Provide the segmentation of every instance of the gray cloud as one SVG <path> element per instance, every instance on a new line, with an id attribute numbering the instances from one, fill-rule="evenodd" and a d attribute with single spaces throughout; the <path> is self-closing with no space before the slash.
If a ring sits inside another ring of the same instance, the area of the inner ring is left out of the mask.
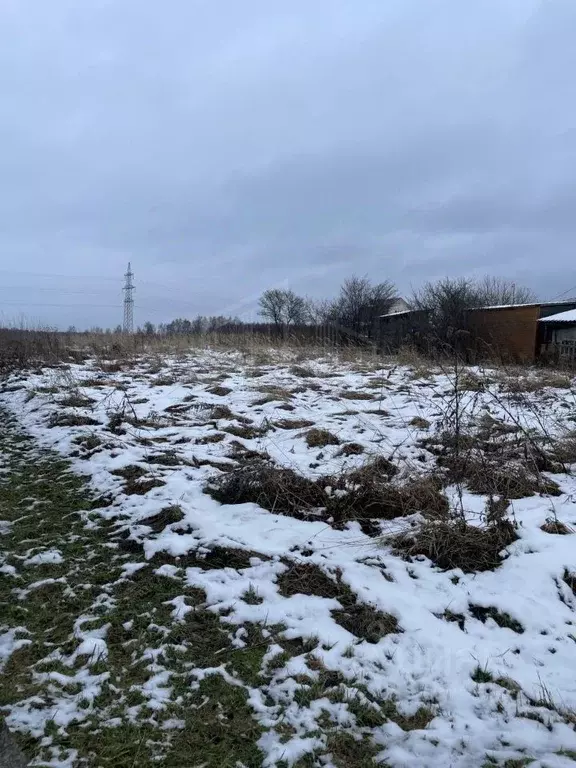
<path id="1" fill-rule="evenodd" d="M 451 0 L 357 0 L 295 0 L 291 2 L 171 0 L 167 3 L 56 0 L 48 4 L 7 0 L 0 8 L 0 175 L 0 241 L 3 311 L 63 325 L 115 324 L 119 315 L 121 274 L 130 258 L 137 276 L 138 319 L 165 320 L 173 315 L 200 312 L 252 312 L 257 294 L 270 284 L 285 284 L 316 296 L 335 291 L 340 280 L 352 271 L 394 279 L 403 293 L 427 279 L 448 274 L 481 274 L 488 271 L 520 278 L 548 297 L 567 289 L 565 276 L 573 258 L 576 157 L 576 110 L 573 105 L 575 5 L 569 0 L 490 0 L 472 4 Z"/>

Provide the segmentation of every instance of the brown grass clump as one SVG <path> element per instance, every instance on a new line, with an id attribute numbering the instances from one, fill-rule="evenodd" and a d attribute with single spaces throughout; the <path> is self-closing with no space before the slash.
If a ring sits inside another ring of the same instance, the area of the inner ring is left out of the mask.
<path id="1" fill-rule="evenodd" d="M 195 439 L 195 444 L 201 445 L 217 443 L 222 441 L 225 438 L 225 434 L 220 432 L 216 432 L 203 437 Z"/>
<path id="2" fill-rule="evenodd" d="M 314 422 L 304 419 L 283 419 L 273 422 L 273 426 L 283 429 L 289 430 L 296 429 L 303 429 L 312 426 Z"/>
<path id="3" fill-rule="evenodd" d="M 59 401 L 59 405 L 66 407 L 88 407 L 92 405 L 96 402 L 94 399 L 78 394 L 72 394 L 67 397 Z"/>
<path id="4" fill-rule="evenodd" d="M 162 466 L 179 466 L 185 462 L 181 459 L 175 451 L 167 451 L 162 453 L 156 454 L 152 454 L 148 456 L 148 461 L 153 464 L 158 464 Z"/>
<path id="5" fill-rule="evenodd" d="M 340 442 L 339 438 L 327 430 L 319 428 L 313 428 L 308 431 L 305 436 L 306 443 L 310 447 L 323 447 L 327 445 L 339 445 Z"/>
<path id="6" fill-rule="evenodd" d="M 340 492 L 329 497 L 327 512 L 337 522 L 356 520 L 360 522 L 377 519 L 382 520 L 390 520 L 419 512 L 426 514 L 442 515 L 448 511 L 448 500 L 442 492 L 442 485 L 438 478 L 430 476 L 419 477 L 401 485 L 392 483 L 390 479 L 396 470 L 387 460 L 382 457 L 338 479 L 332 487 Z M 325 477 L 324 482 L 328 485 L 331 479 Z M 365 530 L 370 536 L 371 529 Z"/>
<path id="7" fill-rule="evenodd" d="M 545 522 L 540 528 L 543 531 L 549 534 L 564 535 L 570 534 L 574 532 L 571 528 L 560 521 L 554 518 L 548 518 Z"/>
<path id="8" fill-rule="evenodd" d="M 551 452 L 552 459 L 565 466 L 567 465 L 576 464 L 576 433 L 571 433 L 557 440 L 552 447 Z"/>
<path id="9" fill-rule="evenodd" d="M 409 423 L 409 425 L 419 429 L 429 429 L 431 425 L 429 421 L 421 417 L 415 416 Z"/>
<path id="10" fill-rule="evenodd" d="M 241 425 L 232 425 L 232 426 L 225 428 L 224 431 L 230 434 L 243 439 L 255 439 L 266 434 L 267 429 L 260 427 Z"/>
<path id="11" fill-rule="evenodd" d="M 298 376 L 302 378 L 310 378 L 315 377 L 315 373 L 309 367 L 298 365 L 294 365 L 290 367 L 290 371 L 293 375 Z"/>
<path id="12" fill-rule="evenodd" d="M 123 492 L 127 495 L 144 495 L 154 488 L 161 487 L 165 485 L 164 481 L 154 478 L 147 479 L 143 479 L 126 482 L 123 488 Z"/>
<path id="13" fill-rule="evenodd" d="M 561 493 L 559 486 L 553 481 L 541 475 L 538 471 L 534 472 L 518 464 L 494 460 L 483 457 L 466 454 L 439 457 L 438 465 L 447 468 L 449 478 L 452 482 L 465 484 L 471 492 L 489 496 L 498 496 L 510 499 L 520 499 L 539 493 L 556 496 Z"/>
<path id="14" fill-rule="evenodd" d="M 353 400 L 374 400 L 374 394 L 369 392 L 361 391 L 346 390 L 340 393 L 340 397 L 344 399 Z"/>
<path id="15" fill-rule="evenodd" d="M 96 426 L 100 423 L 98 421 L 90 417 L 73 413 L 58 413 L 52 415 L 49 420 L 48 425 L 50 428 L 59 427 L 88 426 Z"/>
<path id="16" fill-rule="evenodd" d="M 551 370 L 544 370 L 529 376 L 519 376 L 512 378 L 506 379 L 502 387 L 503 391 L 514 394 L 538 392 L 545 388 L 570 389 L 573 379 L 570 375 Z"/>
<path id="17" fill-rule="evenodd" d="M 181 522 L 184 518 L 183 512 L 180 506 L 176 505 L 172 505 L 163 509 L 157 514 L 139 521 L 138 521 L 140 525 L 145 525 L 151 528 L 153 533 L 157 534 L 161 532 L 169 525 Z"/>
<path id="18" fill-rule="evenodd" d="M 210 418 L 213 420 L 228 420 L 236 418 L 233 413 L 228 406 L 224 405 L 218 405 L 211 409 Z"/>
<path id="19" fill-rule="evenodd" d="M 110 472 L 111 475 L 117 476 L 130 481 L 139 479 L 145 476 L 147 473 L 146 469 L 137 465 L 132 464 Z"/>
<path id="20" fill-rule="evenodd" d="M 294 563 L 285 572 L 278 577 L 277 582 L 279 593 L 286 598 L 298 594 L 313 595 L 337 600 L 342 593 L 345 600 L 350 601 L 349 588 L 339 584 L 327 575 L 317 565 L 306 563 Z"/>
<path id="21" fill-rule="evenodd" d="M 390 614 L 384 613 L 373 606 L 359 603 L 347 606 L 341 610 L 332 611 L 332 616 L 336 622 L 360 639 L 373 644 L 378 643 L 381 638 L 389 634 L 401 632 L 397 619 Z"/>
<path id="22" fill-rule="evenodd" d="M 230 394 L 233 390 L 231 388 L 219 385 L 215 385 L 206 389 L 206 391 L 217 396 L 226 396 Z"/>
<path id="23" fill-rule="evenodd" d="M 396 551 L 412 556 L 424 555 L 440 568 L 447 570 L 458 568 L 468 573 L 496 569 L 503 560 L 501 552 L 517 538 L 513 524 L 505 519 L 498 525 L 483 527 L 476 527 L 461 519 L 428 520 L 414 533 L 404 534 L 394 540 L 393 545 Z"/>
<path id="24" fill-rule="evenodd" d="M 315 482 L 301 476 L 289 469 L 278 468 L 269 462 L 256 459 L 250 463 L 210 482 L 204 491 L 223 504 L 255 503 L 272 512 L 286 514 L 297 517 L 306 517 L 306 511 L 314 510 L 325 505 L 326 497 L 324 490 Z"/>
<path id="25" fill-rule="evenodd" d="M 364 453 L 364 447 L 360 444 L 352 442 L 350 443 L 344 444 L 338 454 L 339 455 L 349 456 L 354 455 L 359 455 Z"/>
<path id="26" fill-rule="evenodd" d="M 153 488 L 165 485 L 164 481 L 154 478 L 146 478 L 147 472 L 145 469 L 137 465 L 128 465 L 120 469 L 112 471 L 111 474 L 122 478 L 126 481 L 123 487 L 123 492 L 127 495 L 143 495 Z"/>

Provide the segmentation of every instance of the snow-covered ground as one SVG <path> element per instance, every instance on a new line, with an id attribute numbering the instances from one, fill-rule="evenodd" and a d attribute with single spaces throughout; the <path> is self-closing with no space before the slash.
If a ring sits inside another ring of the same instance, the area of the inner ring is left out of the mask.
<path id="1" fill-rule="evenodd" d="M 284 649 L 272 642 L 263 661 L 261 684 L 241 682 L 215 656 L 212 670 L 247 690 L 254 718 L 265 728 L 259 742 L 265 766 L 292 765 L 309 753 L 321 756 L 317 765 L 344 765 L 330 758 L 326 723 L 371 741 L 377 761 L 393 767 L 520 765 L 557 767 L 573 765 L 576 758 L 576 676 L 576 599 L 564 576 L 576 571 L 576 549 L 571 528 L 576 525 L 576 484 L 569 472 L 551 475 L 559 487 L 559 496 L 535 495 L 513 500 L 510 509 L 519 533 L 498 569 L 475 573 L 440 569 L 422 555 L 411 559 L 395 554 L 386 536 L 368 535 L 356 520 L 338 526 L 320 510 L 297 518 L 267 510 L 252 502 L 222 505 L 206 492 L 207 483 L 227 472 L 249 466 L 245 452 L 254 452 L 309 479 L 341 475 L 383 456 L 398 466 L 397 484 L 432 470 L 437 459 L 425 441 L 453 427 L 455 407 L 464 425 L 489 421 L 525 431 L 534 440 L 559 438 L 576 425 L 575 388 L 510 386 L 521 374 L 469 371 L 458 387 L 453 370 L 421 370 L 373 361 L 359 365 L 334 359 L 255 361 L 239 353 L 206 350 L 185 357 L 102 368 L 96 361 L 63 369 L 48 369 L 9 381 L 1 399 L 39 443 L 68 457 L 105 500 L 98 514 L 117 523 L 142 549 L 141 563 L 161 555 L 164 576 L 180 572 L 188 585 L 204 590 L 207 608 L 218 615 L 240 649 L 246 644 L 246 627 L 281 627 L 282 638 L 312 642 L 313 649 L 289 655 L 273 670 L 267 664 Z M 281 579 L 296 566 L 313 565 L 358 602 L 396 620 L 392 630 L 368 637 L 340 618 L 341 598 L 280 588 Z M 445 492 L 474 524 L 481 524 L 486 498 L 449 486 Z M 240 567 L 202 567 L 201 557 L 216 547 L 245 551 L 250 559 Z M 338 673 L 341 696 L 310 690 L 320 671 Z M 144 692 L 151 709 L 166 706 L 170 674 Z M 183 518 L 154 529 L 145 522 L 168 507 L 178 506 Z M 376 723 L 362 720 L 351 702 L 359 700 L 367 710 L 397 713 Z M 382 535 L 420 522 L 420 514 L 381 523 Z M 60 551 L 33 554 L 26 563 L 61 563 Z M 566 536 L 547 532 L 540 527 L 550 518 L 565 524 Z M 175 598 L 173 621 L 185 621 L 191 606 Z M 100 631 L 97 639 L 102 657 L 106 653 L 106 631 Z M 331 437 L 310 438 L 310 429 L 326 430 Z M 144 494 L 126 481 L 151 484 Z M 205 667 L 190 674 L 193 681 L 208 674 Z M 12 635 L 6 633 L 0 649 L 9 649 Z"/>

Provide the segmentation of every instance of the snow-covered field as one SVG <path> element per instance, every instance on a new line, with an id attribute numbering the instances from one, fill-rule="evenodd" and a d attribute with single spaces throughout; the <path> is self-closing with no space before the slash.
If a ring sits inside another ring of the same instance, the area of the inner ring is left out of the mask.
<path id="1" fill-rule="evenodd" d="M 402 516 L 336 516 L 320 503 L 282 504 L 294 476 L 286 474 L 276 504 L 263 497 L 222 504 L 211 490 L 228 476 L 240 477 L 267 463 L 318 483 L 326 499 L 344 498 L 363 483 L 353 472 L 376 460 L 389 460 L 396 471 L 388 484 L 401 488 L 418 478 L 439 475 L 437 445 L 457 428 L 460 441 L 483 428 L 485 449 L 513 436 L 523 448 L 504 470 L 520 475 L 532 449 L 550 450 L 576 427 L 576 390 L 565 377 L 525 372 L 427 370 L 377 361 L 350 363 L 330 358 L 300 361 L 272 354 L 259 360 L 243 354 L 208 350 L 173 359 L 132 361 L 129 365 L 90 363 L 11 377 L 0 399 L 39 444 L 69 458 L 76 473 L 87 476 L 101 504 L 85 516 L 85 525 L 111 532 L 108 551 L 130 551 L 117 584 L 149 567 L 175 585 L 169 604 L 171 623 L 184 626 L 201 610 L 217 616 L 233 650 L 261 649 L 257 668 L 244 675 L 221 648 L 186 667 L 185 682 L 192 689 L 214 676 L 244 692 L 251 716 L 258 725 L 257 757 L 235 762 L 247 766 L 455 766 L 569 766 L 576 761 L 576 596 L 576 548 L 571 527 L 576 525 L 576 485 L 567 462 L 538 466 L 536 493 L 511 500 L 507 513 L 515 523 L 517 539 L 506 548 L 500 566 L 479 572 L 440 568 L 424 555 L 403 556 L 393 545 L 398 532 L 416 530 L 431 510 L 407 508 Z M 96 708 L 112 643 L 106 622 L 92 630 L 81 615 L 75 625 L 75 647 L 66 649 L 75 669 L 76 691 L 58 694 L 46 712 L 29 697 L 5 707 L 11 727 L 52 741 L 45 722 L 55 719 L 61 734 Z M 135 684 L 141 699 L 121 716 L 156 719 L 168 731 L 185 727 L 174 714 L 174 685 L 169 656 L 160 642 L 149 651 L 147 680 Z M 467 525 L 484 526 L 487 496 L 446 478 L 442 492 Z M 62 567 L 66 557 L 54 544 L 27 553 L 21 567 Z M 8 626 L 0 637 L 0 661 L 7 660 L 21 641 Z M 75 752 L 61 748 L 45 765 L 82 765 Z M 216 760 L 196 753 L 185 766 L 216 766 Z M 14 565 L 3 565 L 5 579 L 20 578 Z M 113 606 L 114 593 L 109 591 L 99 604 Z M 196 606 L 189 597 L 190 589 L 202 599 Z"/>

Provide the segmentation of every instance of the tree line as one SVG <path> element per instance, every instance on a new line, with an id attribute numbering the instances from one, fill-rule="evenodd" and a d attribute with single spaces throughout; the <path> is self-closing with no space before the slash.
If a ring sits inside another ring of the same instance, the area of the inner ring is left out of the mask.
<path id="1" fill-rule="evenodd" d="M 269 330 L 281 337 L 289 335 L 306 326 L 331 326 L 353 337 L 369 340 L 378 338 L 380 327 L 380 317 L 389 313 L 399 298 L 399 292 L 392 281 L 373 282 L 368 276 L 353 275 L 343 281 L 335 297 L 315 299 L 299 295 L 289 288 L 272 288 L 264 291 L 257 302 L 262 324 L 246 322 L 237 317 L 217 315 L 210 316 L 198 315 L 194 319 L 176 318 L 170 322 L 156 325 L 147 320 L 135 333 L 144 336 L 175 336 Z M 537 299 L 531 290 L 505 278 L 486 276 L 479 279 L 450 277 L 428 282 L 404 298 L 409 308 L 426 314 L 427 332 L 445 342 L 455 330 L 465 328 L 467 309 L 495 305 L 513 305 L 533 302 Z M 122 326 L 112 329 L 92 328 L 93 333 L 122 333 Z"/>

